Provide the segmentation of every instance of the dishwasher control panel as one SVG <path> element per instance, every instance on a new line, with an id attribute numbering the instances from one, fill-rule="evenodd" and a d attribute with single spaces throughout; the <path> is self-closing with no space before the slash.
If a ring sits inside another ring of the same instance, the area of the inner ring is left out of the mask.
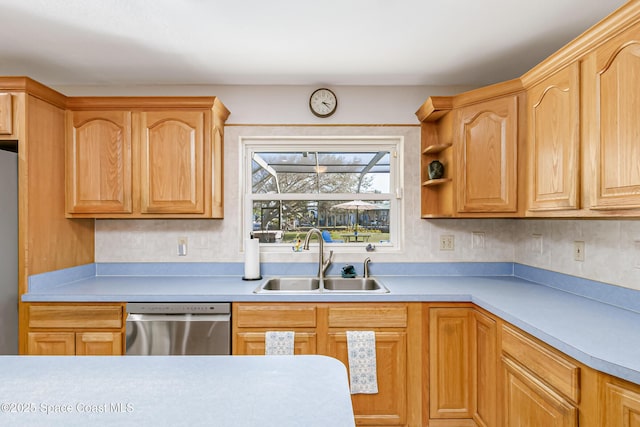
<path id="1" fill-rule="evenodd" d="M 174 303 L 157 303 L 127 303 L 127 313 L 144 314 L 227 314 L 231 312 L 231 303 L 202 303 L 198 302 L 188 303 L 182 303 L 178 302 Z"/>

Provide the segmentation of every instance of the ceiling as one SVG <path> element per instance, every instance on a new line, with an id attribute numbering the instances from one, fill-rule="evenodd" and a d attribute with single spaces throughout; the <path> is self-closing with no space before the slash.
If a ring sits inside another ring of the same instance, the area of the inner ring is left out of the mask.
<path id="1" fill-rule="evenodd" d="M 0 75 L 26 75 L 49 85 L 436 85 L 461 85 L 480 86 L 517 77 L 623 4 L 623 0 L 350 0 L 235 0 L 0 0 Z"/>

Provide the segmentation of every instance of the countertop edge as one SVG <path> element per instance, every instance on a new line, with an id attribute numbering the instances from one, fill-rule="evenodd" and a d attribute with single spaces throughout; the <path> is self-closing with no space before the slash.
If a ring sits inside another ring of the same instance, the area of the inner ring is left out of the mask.
<path id="1" fill-rule="evenodd" d="M 128 294 L 104 292 L 105 282 L 112 283 L 149 279 L 132 278 L 126 276 L 112 277 L 106 278 L 88 278 L 76 281 L 67 286 L 61 285 L 28 293 L 22 296 L 22 302 L 146 302 L 157 301 L 194 302 L 200 301 L 231 302 L 392 302 L 470 302 L 519 328 L 591 368 L 640 385 L 640 369 L 632 368 L 634 362 L 627 365 L 614 362 L 600 355 L 598 351 L 586 351 L 574 343 L 581 340 L 564 339 L 542 324 L 544 319 L 537 322 L 526 319 L 509 310 L 505 302 L 500 305 L 486 296 L 492 291 L 490 286 L 488 291 L 468 286 L 467 282 L 480 281 L 489 283 L 494 281 L 504 288 L 515 285 L 524 294 L 531 290 L 554 296 L 558 292 L 571 301 L 587 301 L 609 312 L 622 312 L 640 323 L 640 314 L 626 309 L 617 307 L 560 289 L 514 276 L 441 276 L 381 277 L 392 291 L 388 294 L 373 294 L 361 295 L 345 294 L 315 295 L 311 296 L 298 294 L 262 295 L 254 294 L 253 290 L 260 282 L 242 282 L 236 277 L 218 277 L 218 281 L 231 283 L 219 292 L 186 293 L 184 289 L 171 294 L 136 292 L 134 285 Z M 441 282 L 437 292 L 430 293 L 427 289 L 422 293 L 415 284 L 421 282 Z M 448 290 L 448 283 L 459 283 L 465 282 L 467 286 L 460 286 L 457 292 Z M 413 284 L 410 290 L 398 284 L 408 281 Z M 181 277 L 163 278 L 165 282 L 179 281 Z M 637 336 L 630 337 L 626 342 L 634 342 L 634 338 L 640 338 L 640 331 Z M 101 287 L 103 292 L 90 292 L 97 286 Z M 630 360 L 634 358 L 625 356 L 620 358 Z M 196 280 L 205 281 L 208 279 L 200 277 Z M 633 356 L 632 350 L 628 349 L 629 356 Z"/>

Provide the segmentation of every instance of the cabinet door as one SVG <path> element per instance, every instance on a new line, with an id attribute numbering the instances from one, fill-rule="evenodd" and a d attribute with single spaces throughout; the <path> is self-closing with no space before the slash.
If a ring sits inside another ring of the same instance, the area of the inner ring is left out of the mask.
<path id="1" fill-rule="evenodd" d="M 504 427 L 538 426 L 553 427 L 578 427 L 578 413 L 577 408 L 519 365 L 503 356 L 504 392 Z"/>
<path id="2" fill-rule="evenodd" d="M 253 331 L 251 332 L 240 332 L 236 334 L 236 354 L 247 355 L 265 355 L 265 332 L 259 332 Z M 312 332 L 294 331 L 294 354 L 317 354 L 316 338 L 316 334 Z"/>
<path id="3" fill-rule="evenodd" d="M 640 104 L 637 100 L 640 87 L 640 24 L 635 26 L 606 42 L 595 51 L 586 57 L 583 68 L 585 105 L 585 133 L 589 138 L 590 144 L 589 157 L 593 169 L 587 170 L 592 180 L 591 209 L 601 209 L 606 210 L 640 208 L 640 147 L 638 143 L 640 132 Z"/>
<path id="4" fill-rule="evenodd" d="M 75 333 L 71 332 L 29 332 L 27 341 L 27 354 L 32 355 L 75 355 Z"/>
<path id="5" fill-rule="evenodd" d="M 406 345 L 406 333 L 398 331 L 388 331 L 382 332 L 376 331 L 376 359 L 378 390 L 378 394 L 352 394 L 352 401 L 357 425 L 406 425 L 407 380 Z M 346 331 L 330 331 L 327 340 L 327 355 L 334 357 L 341 361 L 348 367 L 348 353 Z"/>
<path id="6" fill-rule="evenodd" d="M 122 355 L 122 334 L 119 332 L 78 332 L 75 337 L 76 345 L 76 355 L 89 355 L 93 356 L 100 355 Z"/>
<path id="7" fill-rule="evenodd" d="M 0 93 L 0 135 L 13 135 L 13 116 L 12 95 L 9 93 Z"/>
<path id="8" fill-rule="evenodd" d="M 123 111 L 71 111 L 67 113 L 66 208 L 69 213 L 130 213 L 132 209 L 131 121 L 131 113 Z"/>
<path id="9" fill-rule="evenodd" d="M 557 72 L 536 85 L 528 91 L 529 136 L 528 142 L 529 166 L 529 210 L 534 211 L 578 209 L 579 170 L 580 118 L 580 72 L 579 63 L 576 62 Z"/>
<path id="10" fill-rule="evenodd" d="M 430 308 L 429 313 L 429 419 L 471 419 L 473 415 L 472 398 L 471 341 L 472 309 L 466 308 Z"/>
<path id="11" fill-rule="evenodd" d="M 605 398 L 602 425 L 609 427 L 640 427 L 640 394 L 624 387 L 615 384 L 605 383 Z"/>
<path id="12" fill-rule="evenodd" d="M 518 96 L 514 95 L 464 107 L 459 111 L 457 135 L 455 142 L 457 163 L 456 176 L 457 208 L 459 212 L 517 212 L 517 171 L 518 119 Z"/>
<path id="13" fill-rule="evenodd" d="M 141 213 L 204 213 L 205 130 L 205 111 L 165 111 L 163 112 L 149 112 L 141 113 L 140 181 Z"/>
<path id="14" fill-rule="evenodd" d="M 474 315 L 474 337 L 472 344 L 473 389 L 472 394 L 476 398 L 473 418 L 479 427 L 490 427 L 497 426 L 497 392 L 498 372 L 497 327 L 496 321 L 475 310 Z"/>

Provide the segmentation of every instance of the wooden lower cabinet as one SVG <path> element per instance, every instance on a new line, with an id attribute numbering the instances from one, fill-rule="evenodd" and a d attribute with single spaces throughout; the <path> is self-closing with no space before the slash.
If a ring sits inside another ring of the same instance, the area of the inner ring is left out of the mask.
<path id="1" fill-rule="evenodd" d="M 294 331 L 294 354 L 317 354 L 316 315 L 317 309 L 315 304 L 298 303 L 294 304 L 253 304 L 235 303 L 232 314 L 234 333 L 232 354 L 261 355 L 265 354 L 265 332 L 270 331 Z"/>
<path id="2" fill-rule="evenodd" d="M 540 426 L 551 427 L 574 427 L 578 425 L 578 408 L 572 404 L 524 368 L 506 357 L 503 359 L 504 395 L 504 427 Z"/>
<path id="3" fill-rule="evenodd" d="M 379 389 L 377 394 L 353 394 L 352 399 L 356 421 L 358 425 L 406 425 L 407 401 L 407 360 L 406 333 L 399 331 L 390 331 L 386 332 L 376 331 L 376 358 L 377 378 Z M 348 353 L 346 332 L 329 332 L 328 336 L 326 354 L 341 360 L 348 368 Z"/>
<path id="4" fill-rule="evenodd" d="M 124 303 L 110 304 L 30 303 L 27 307 L 28 318 L 27 345 L 27 355 L 123 355 L 125 346 L 124 341 Z"/>
<path id="5" fill-rule="evenodd" d="M 409 374 L 407 370 L 407 330 L 409 322 L 409 309 L 407 304 L 368 304 L 364 305 L 344 304 L 334 304 L 327 307 L 327 344 L 324 354 L 334 357 L 342 361 L 349 370 L 346 332 L 350 330 L 374 330 L 376 337 L 376 361 L 378 388 L 378 394 L 356 394 L 351 396 L 357 425 L 407 425 L 407 378 Z"/>
<path id="6" fill-rule="evenodd" d="M 609 376 L 602 375 L 602 410 L 599 425 L 605 427 L 640 427 L 640 385 L 634 384 Z"/>
<path id="7" fill-rule="evenodd" d="M 28 348 L 27 350 L 29 355 L 75 355 L 75 332 L 29 332 L 27 343 Z"/>
<path id="8" fill-rule="evenodd" d="M 525 332 L 471 303 L 234 303 L 232 316 L 233 332 L 233 354 L 264 354 L 264 335 L 269 330 L 295 330 L 295 354 L 325 354 L 339 359 L 348 367 L 347 330 L 373 330 L 376 334 L 376 349 L 378 394 L 352 394 L 356 424 L 366 426 L 489 427 L 640 427 L 640 386 L 602 373 L 583 365 Z M 31 331 L 28 345 L 41 353 L 49 354 L 79 351 L 78 336 L 73 333 Z"/>
<path id="9" fill-rule="evenodd" d="M 430 425 L 437 425 L 439 420 L 446 420 L 457 419 L 459 423 L 464 424 L 461 420 L 471 420 L 473 412 L 472 402 L 474 398 L 472 394 L 471 345 L 471 333 L 473 309 L 464 307 L 429 308 L 429 413 Z"/>
<path id="10" fill-rule="evenodd" d="M 473 315 L 473 336 L 471 344 L 472 366 L 472 394 L 475 398 L 473 415 L 473 419 L 479 427 L 489 427 L 498 426 L 498 375 L 499 365 L 497 331 L 497 321 L 482 312 L 474 310 Z"/>
<path id="11" fill-rule="evenodd" d="M 122 341 L 123 334 L 119 332 L 77 332 L 75 337 L 76 351 L 76 355 L 89 355 L 93 356 L 98 355 L 123 355 L 123 350 Z"/>
<path id="12" fill-rule="evenodd" d="M 421 426 L 421 346 L 422 303 L 321 303 L 317 304 L 301 303 L 234 303 L 232 315 L 233 333 L 233 354 L 264 354 L 266 332 L 274 330 L 289 330 L 295 332 L 294 354 L 320 354 L 334 357 L 343 362 L 348 370 L 348 354 L 346 332 L 350 330 L 373 330 L 376 335 L 376 353 L 378 394 L 353 394 L 352 399 L 356 424 L 370 426 Z"/>
<path id="13" fill-rule="evenodd" d="M 498 399 L 498 364 L 497 321 L 467 303 L 451 306 L 442 306 L 432 305 L 428 311 L 428 322 L 429 326 L 428 347 L 429 380 L 428 395 L 428 425 L 433 427 L 442 426 L 471 426 L 492 427 L 497 425 Z"/>

